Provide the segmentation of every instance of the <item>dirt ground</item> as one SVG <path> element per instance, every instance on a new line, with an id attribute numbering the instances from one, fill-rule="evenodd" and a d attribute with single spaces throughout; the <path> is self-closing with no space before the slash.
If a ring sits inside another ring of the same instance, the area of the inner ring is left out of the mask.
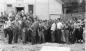
<path id="1" fill-rule="evenodd" d="M 40 49 L 44 46 L 50 46 L 63 47 L 68 47 L 72 50 L 70 51 L 85 51 L 85 45 L 83 44 L 73 44 L 69 45 L 67 44 L 63 44 L 51 43 L 45 43 L 43 44 L 39 44 L 33 45 L 27 44 L 23 45 L 25 44 L 11 44 L 13 45 L 5 44 L 1 44 L 0 47 L 1 50 L 0 51 L 40 51 Z"/>
<path id="2" fill-rule="evenodd" d="M 0 51 L 40 51 L 40 49 L 44 46 L 50 46 L 63 47 L 68 47 L 72 50 L 69 51 L 85 51 L 85 43 L 81 44 L 80 43 L 70 44 L 65 44 L 51 43 L 45 43 L 41 44 L 31 45 L 30 43 L 26 44 L 19 43 L 17 44 L 10 44 L 12 45 L 8 44 L 6 43 L 8 42 L 3 42 L 4 40 L 4 38 L 1 38 L 0 41 Z M 0 37 L 2 37 L 1 35 Z"/>

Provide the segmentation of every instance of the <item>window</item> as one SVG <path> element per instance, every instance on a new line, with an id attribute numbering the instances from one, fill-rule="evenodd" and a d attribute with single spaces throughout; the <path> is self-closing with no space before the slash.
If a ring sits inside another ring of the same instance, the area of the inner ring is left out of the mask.
<path id="1" fill-rule="evenodd" d="M 12 7 L 12 4 L 7 4 L 7 7 Z"/>

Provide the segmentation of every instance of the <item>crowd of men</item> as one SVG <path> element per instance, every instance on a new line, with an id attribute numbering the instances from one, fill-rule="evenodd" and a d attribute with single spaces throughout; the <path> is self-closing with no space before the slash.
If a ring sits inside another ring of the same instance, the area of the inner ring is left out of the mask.
<path id="1" fill-rule="evenodd" d="M 21 12 L 14 14 L 10 14 L 7 16 L 1 16 L 2 19 L 3 17 L 5 21 L 4 22 L 4 26 L 3 24 L 4 28 L 4 34 L 6 39 L 7 36 L 8 38 L 9 36 L 8 41 L 9 44 L 22 42 L 23 43 L 25 44 L 28 43 L 36 44 L 49 42 L 54 43 L 68 43 L 66 44 L 75 43 L 83 43 L 84 41 L 84 36 L 83 32 L 85 27 L 84 19 L 80 20 L 82 19 L 73 19 L 65 21 L 64 21 L 60 18 L 59 18 L 55 20 L 39 20 L 38 17 L 34 17 L 33 15 L 25 14 L 25 13 L 21 11 Z"/>

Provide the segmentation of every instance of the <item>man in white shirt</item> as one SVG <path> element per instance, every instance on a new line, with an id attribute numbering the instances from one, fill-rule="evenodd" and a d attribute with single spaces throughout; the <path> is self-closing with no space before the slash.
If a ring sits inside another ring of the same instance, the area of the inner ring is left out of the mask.
<path id="1" fill-rule="evenodd" d="M 51 26 L 51 36 L 52 42 L 55 42 L 55 35 L 56 25 L 55 20 L 54 22 Z"/>
<path id="2" fill-rule="evenodd" d="M 4 31 L 5 37 L 7 37 L 7 33 L 9 32 L 7 32 L 11 22 L 9 21 L 5 21 L 4 28 L 3 27 Z"/>
<path id="3" fill-rule="evenodd" d="M 63 25 L 62 26 L 62 22 L 58 22 L 57 25 L 57 29 L 62 29 Z"/>
<path id="4" fill-rule="evenodd" d="M 56 26 L 55 22 L 54 22 L 51 27 L 51 31 L 55 31 L 56 27 Z"/>
<path id="5" fill-rule="evenodd" d="M 8 40 L 9 45 L 10 44 L 12 44 L 13 36 L 13 30 L 11 29 L 11 25 L 12 21 L 11 23 L 11 18 L 7 18 L 9 19 L 4 26 L 4 33 L 6 38 L 8 34 L 9 39 Z"/>
<path id="6" fill-rule="evenodd" d="M 57 24 L 56 25 L 57 30 L 56 31 L 56 41 L 57 43 L 61 43 L 62 34 L 61 30 L 63 26 L 62 21 L 61 23 L 61 19 L 59 19 Z"/>
<path id="7" fill-rule="evenodd" d="M 5 29 L 10 27 L 11 25 L 11 18 L 8 18 L 8 21 L 5 21 L 4 28 Z"/>

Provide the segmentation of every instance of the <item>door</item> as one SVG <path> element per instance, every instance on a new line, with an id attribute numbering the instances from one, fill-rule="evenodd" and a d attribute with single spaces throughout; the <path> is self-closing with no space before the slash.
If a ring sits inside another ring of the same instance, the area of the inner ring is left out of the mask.
<path id="1" fill-rule="evenodd" d="M 29 11 L 30 12 L 28 13 L 33 15 L 33 5 L 29 5 L 28 7 Z"/>
<path id="2" fill-rule="evenodd" d="M 19 12 L 25 9 L 23 8 L 25 7 L 16 7 L 16 11 Z"/>

